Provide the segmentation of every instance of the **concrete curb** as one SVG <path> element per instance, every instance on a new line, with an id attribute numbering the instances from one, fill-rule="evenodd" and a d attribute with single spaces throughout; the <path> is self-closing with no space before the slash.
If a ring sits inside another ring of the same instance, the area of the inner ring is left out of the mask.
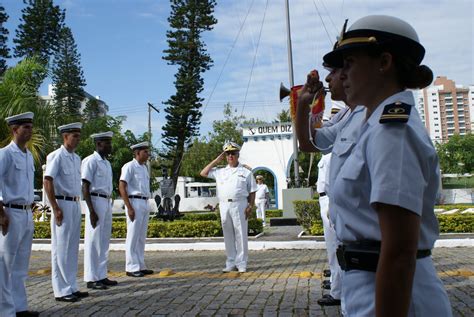
<path id="1" fill-rule="evenodd" d="M 200 242 L 178 243 L 168 243 L 147 243 L 145 246 L 145 251 L 208 251 L 225 250 L 224 242 Z M 257 251 L 258 250 L 283 249 L 295 249 L 308 250 L 325 249 L 326 247 L 325 242 L 315 241 L 249 241 L 249 250 Z M 465 239 L 441 239 L 436 241 L 435 248 L 471 247 L 474 247 L 474 239 L 467 238 Z M 33 243 L 32 248 L 33 251 L 50 251 L 51 247 L 50 243 Z M 114 251 L 125 251 L 125 243 L 111 243 L 109 250 Z M 81 242 L 80 246 L 80 250 L 83 250 L 84 245 Z"/>

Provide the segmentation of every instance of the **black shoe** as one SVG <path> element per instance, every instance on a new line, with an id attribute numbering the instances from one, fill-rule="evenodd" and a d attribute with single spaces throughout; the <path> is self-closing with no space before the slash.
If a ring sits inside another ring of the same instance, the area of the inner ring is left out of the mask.
<path id="1" fill-rule="evenodd" d="M 22 311 L 20 312 L 16 312 L 16 317 L 35 317 L 39 316 L 39 312 L 35 311 Z"/>
<path id="2" fill-rule="evenodd" d="M 331 284 L 329 280 L 324 280 L 322 283 L 322 288 L 328 290 L 332 289 L 331 288 Z"/>
<path id="3" fill-rule="evenodd" d="M 323 276 L 326 277 L 330 277 L 331 275 L 331 271 L 326 269 L 326 270 L 323 271 Z"/>
<path id="4" fill-rule="evenodd" d="M 72 294 L 79 298 L 85 298 L 89 296 L 89 294 L 90 293 L 86 292 L 77 291 Z"/>
<path id="5" fill-rule="evenodd" d="M 145 274 L 144 273 L 140 271 L 135 271 L 137 272 L 126 272 L 127 277 L 128 276 L 135 277 L 143 277 Z"/>
<path id="6" fill-rule="evenodd" d="M 87 288 L 91 289 L 102 290 L 108 289 L 109 288 L 100 281 L 96 281 L 98 282 L 87 282 Z"/>
<path id="7" fill-rule="evenodd" d="M 146 269 L 141 270 L 139 271 L 145 275 L 149 275 L 154 273 L 154 271 L 152 270 Z"/>
<path id="8" fill-rule="evenodd" d="M 76 302 L 80 299 L 76 296 L 77 295 L 71 294 L 69 295 L 68 295 L 60 297 L 56 297 L 55 299 L 56 301 L 69 302 Z"/>
<path id="9" fill-rule="evenodd" d="M 111 280 L 107 278 L 100 280 L 99 283 L 100 281 L 103 285 L 110 286 L 114 286 L 118 285 L 118 282 L 114 280 Z"/>
<path id="10" fill-rule="evenodd" d="M 317 303 L 322 306 L 337 306 L 341 305 L 341 301 L 342 300 L 333 298 L 331 295 L 326 295 L 319 299 L 318 298 Z"/>

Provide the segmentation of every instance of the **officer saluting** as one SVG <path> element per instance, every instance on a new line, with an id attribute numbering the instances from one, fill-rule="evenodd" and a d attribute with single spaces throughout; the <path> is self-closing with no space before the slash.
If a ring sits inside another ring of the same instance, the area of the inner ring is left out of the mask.
<path id="1" fill-rule="evenodd" d="M 88 293 L 78 291 L 76 279 L 78 267 L 78 257 L 81 223 L 81 208 L 80 204 L 81 186 L 81 158 L 74 152 L 80 141 L 82 123 L 72 123 L 58 127 L 63 139 L 63 145 L 58 149 L 54 151 L 47 156 L 44 180 L 44 186 L 53 214 L 51 221 L 51 234 L 52 280 L 54 295 L 57 301 L 74 302 L 89 295 Z"/>
<path id="2" fill-rule="evenodd" d="M 150 210 L 148 200 L 150 196 L 150 186 L 149 188 L 150 179 L 147 168 L 146 163 L 149 157 L 149 142 L 144 142 L 130 146 L 134 153 L 134 159 L 123 166 L 122 168 L 119 186 L 120 195 L 124 201 L 126 207 L 127 225 L 126 250 L 126 276 L 141 277 L 148 274 L 153 274 L 153 271 L 146 268 L 144 260 L 144 254 Z"/>
<path id="3" fill-rule="evenodd" d="M 110 162 L 105 158 L 111 154 L 113 132 L 110 131 L 91 135 L 96 145 L 96 151 L 83 160 L 81 172 L 83 197 L 87 204 L 89 212 L 86 213 L 85 226 L 84 253 L 84 279 L 87 283 L 87 288 L 98 289 L 107 289 L 107 287 L 117 285 L 117 281 L 112 281 L 107 278 L 107 269 L 109 245 L 112 227 L 112 206 L 111 202 L 112 186 L 112 170 Z"/>
<path id="4" fill-rule="evenodd" d="M 0 151 L 0 225 L 2 230 L 0 237 L 0 316 L 39 316 L 38 312 L 28 310 L 25 282 L 27 277 L 34 228 L 31 209 L 34 199 L 34 167 L 33 158 L 25 144 L 31 139 L 33 126 L 33 112 L 27 112 L 6 118 L 7 123 L 10 127 L 13 135 L 13 141 Z"/>
<path id="5" fill-rule="evenodd" d="M 224 237 L 225 246 L 227 258 L 226 265 L 222 272 L 228 272 L 236 270 L 242 273 L 246 272 L 248 256 L 248 220 L 255 202 L 255 193 L 257 190 L 257 185 L 253 176 L 252 172 L 238 161 L 239 156 L 240 146 L 233 142 L 227 142 L 223 148 L 223 152 L 200 172 L 201 176 L 215 179 L 217 183 L 217 189 L 219 200 L 219 206 Z M 223 168 L 218 168 L 214 167 L 226 156 L 228 165 Z"/>

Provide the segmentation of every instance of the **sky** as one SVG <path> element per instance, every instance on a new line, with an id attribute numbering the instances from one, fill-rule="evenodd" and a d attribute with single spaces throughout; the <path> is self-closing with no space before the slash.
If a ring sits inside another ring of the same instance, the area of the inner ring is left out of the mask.
<path id="1" fill-rule="evenodd" d="M 66 10 L 66 25 L 71 28 L 81 57 L 81 63 L 87 84 L 85 88 L 88 93 L 98 96 L 108 104 L 112 116 L 124 115 L 128 117 L 123 126 L 137 134 L 147 131 L 148 101 L 160 109 L 161 113 L 152 113 L 152 129 L 154 146 L 161 147 L 161 128 L 165 123 L 163 104 L 175 91 L 173 82 L 176 68 L 167 64 L 162 58 L 163 52 L 167 47 L 166 32 L 169 28 L 167 20 L 170 13 L 169 0 L 54 0 L 55 4 Z M 203 76 L 205 83 L 203 94 L 204 104 L 200 130 L 202 136 L 212 130 L 212 122 L 223 119 L 223 107 L 227 102 L 232 105 L 237 115 L 269 121 L 275 119 L 278 113 L 288 108 L 288 100 L 280 103 L 278 96 L 280 83 L 290 87 L 286 27 L 285 0 L 218 0 L 214 15 L 218 21 L 213 30 L 202 35 L 214 64 Z M 294 84 L 303 84 L 307 73 L 313 69 L 318 69 L 322 78 L 328 73 L 321 66 L 323 55 L 330 51 L 341 29 L 345 18 L 349 19 L 349 25 L 363 16 L 375 14 L 393 15 L 405 20 L 413 26 L 427 51 L 423 63 L 431 68 L 436 76 L 446 76 L 461 85 L 474 85 L 474 0 L 290 0 L 290 12 L 294 77 Z M 10 48 L 21 16 L 21 9 L 25 6 L 21 0 L 0 0 L 10 18 L 6 24 L 9 31 Z M 40 94 L 46 95 L 48 78 Z M 8 63 L 13 66 L 18 60 L 12 59 Z"/>

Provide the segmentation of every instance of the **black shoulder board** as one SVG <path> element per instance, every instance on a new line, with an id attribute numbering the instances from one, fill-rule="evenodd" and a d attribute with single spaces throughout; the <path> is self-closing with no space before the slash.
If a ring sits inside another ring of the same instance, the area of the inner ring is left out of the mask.
<path id="1" fill-rule="evenodd" d="M 386 123 L 405 123 L 408 121 L 410 113 L 412 106 L 399 101 L 391 104 L 386 105 L 380 118 L 379 123 L 383 124 Z"/>

